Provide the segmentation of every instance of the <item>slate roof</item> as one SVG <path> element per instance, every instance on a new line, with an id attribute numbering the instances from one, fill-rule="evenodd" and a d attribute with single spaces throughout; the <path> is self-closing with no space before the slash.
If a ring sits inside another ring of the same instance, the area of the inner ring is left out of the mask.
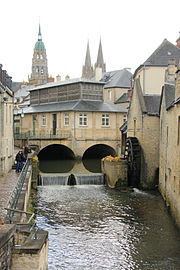
<path id="1" fill-rule="evenodd" d="M 124 93 L 121 97 L 114 102 L 114 104 L 125 103 L 130 102 L 130 100 L 128 96 L 129 96 L 128 93 Z"/>
<path id="2" fill-rule="evenodd" d="M 168 61 L 172 59 L 175 59 L 177 65 L 179 63 L 180 55 L 180 49 L 166 39 L 164 39 L 162 43 L 152 54 L 143 64 L 143 65 L 154 66 L 166 66 L 168 65 Z"/>
<path id="3" fill-rule="evenodd" d="M 24 113 L 32 113 L 51 112 L 69 111 L 98 112 L 121 112 L 126 113 L 128 110 L 126 108 L 118 106 L 115 105 L 110 103 L 106 103 L 102 101 L 82 100 L 75 100 L 71 101 L 55 103 L 51 103 L 38 105 L 34 105 L 24 109 Z"/>
<path id="4" fill-rule="evenodd" d="M 164 92 L 166 105 L 166 109 L 167 109 L 174 103 L 175 95 L 175 85 L 171 84 L 165 84 L 164 87 Z"/>
<path id="5" fill-rule="evenodd" d="M 133 76 L 131 72 L 130 73 L 127 69 L 124 69 L 120 70 L 112 71 L 104 73 L 102 79 L 100 80 L 105 82 L 105 84 L 104 88 L 129 88 L 133 87 L 131 85 L 132 76 Z"/>
<path id="6" fill-rule="evenodd" d="M 147 111 L 147 114 L 150 115 L 158 116 L 159 115 L 159 111 L 161 96 L 159 95 L 149 95 L 145 94 L 147 95 L 142 95 L 144 96 L 144 100 Z"/>
<path id="7" fill-rule="evenodd" d="M 38 90 L 47 88 L 59 86 L 63 85 L 67 85 L 79 83 L 88 83 L 95 84 L 104 85 L 104 82 L 96 81 L 92 79 L 91 81 L 91 79 L 81 78 L 74 78 L 76 79 L 63 80 L 65 81 L 52 82 L 41 85 L 39 85 L 29 90 L 30 91 Z"/>
<path id="8" fill-rule="evenodd" d="M 147 60 L 136 69 L 134 73 L 134 77 L 139 69 L 145 65 L 146 66 L 167 66 L 169 61 L 170 60 L 175 59 L 176 65 L 178 65 L 180 57 L 180 48 L 177 47 L 166 39 L 164 39 L 160 46 L 155 50 Z"/>

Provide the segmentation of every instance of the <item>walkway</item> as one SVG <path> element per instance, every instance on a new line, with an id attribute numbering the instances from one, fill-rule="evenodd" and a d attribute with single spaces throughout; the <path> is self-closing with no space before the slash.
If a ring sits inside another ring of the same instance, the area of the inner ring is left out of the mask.
<path id="1" fill-rule="evenodd" d="M 14 171 L 16 170 L 11 170 L 6 176 L 2 177 L 0 177 L 0 224 L 2 224 L 6 215 L 6 213 L 7 211 L 3 208 L 7 207 L 8 202 L 10 198 L 11 194 L 15 187 L 18 180 L 19 175 Z M 15 148 L 14 154 L 16 154 L 17 153 L 19 149 L 17 148 Z"/>

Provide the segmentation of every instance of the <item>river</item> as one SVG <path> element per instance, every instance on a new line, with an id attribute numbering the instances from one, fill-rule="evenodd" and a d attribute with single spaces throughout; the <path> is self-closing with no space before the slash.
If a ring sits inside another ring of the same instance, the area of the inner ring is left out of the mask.
<path id="1" fill-rule="evenodd" d="M 49 270 L 104 270 L 102 269 L 114 270 L 118 269 L 123 270 L 180 270 L 180 235 L 174 223 L 172 218 L 169 214 L 160 195 L 155 192 L 143 192 L 137 189 L 133 192 L 122 192 L 110 189 L 102 185 L 77 185 L 75 186 L 44 186 L 38 187 L 36 212 L 37 210 L 36 220 L 38 227 L 49 231 Z"/>

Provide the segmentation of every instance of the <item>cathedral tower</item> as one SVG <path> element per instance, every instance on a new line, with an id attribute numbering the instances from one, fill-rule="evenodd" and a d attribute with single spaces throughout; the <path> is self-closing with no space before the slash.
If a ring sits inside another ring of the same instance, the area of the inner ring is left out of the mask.
<path id="1" fill-rule="evenodd" d="M 32 71 L 31 76 L 29 79 L 29 83 L 32 84 L 38 85 L 40 84 L 44 84 L 48 82 L 48 69 L 46 51 L 45 46 L 42 40 L 41 29 L 39 24 L 38 40 L 35 44 L 33 56 L 32 61 Z"/>
<path id="2" fill-rule="evenodd" d="M 82 72 L 82 78 L 90 79 L 94 77 L 93 68 L 91 64 L 91 59 L 90 54 L 89 43 L 88 41 L 86 53 L 85 64 L 83 67 Z"/>

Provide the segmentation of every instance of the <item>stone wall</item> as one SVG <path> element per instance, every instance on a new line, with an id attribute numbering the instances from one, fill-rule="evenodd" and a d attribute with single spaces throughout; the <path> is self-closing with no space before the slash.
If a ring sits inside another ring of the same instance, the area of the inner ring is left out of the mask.
<path id="1" fill-rule="evenodd" d="M 127 161 L 122 159 L 123 160 L 117 161 L 112 161 L 105 159 L 104 158 L 101 162 L 101 165 L 102 171 L 105 175 L 106 184 L 111 188 L 115 188 L 117 185 L 121 187 L 127 187 L 128 183 L 127 176 Z"/>
<path id="2" fill-rule="evenodd" d="M 14 242 L 14 238 L 15 226 L 16 225 L 6 224 L 1 227 L 0 228 L 0 270 L 9 270 L 11 269 L 12 259 L 12 254 Z"/>
<path id="3" fill-rule="evenodd" d="M 26 241 L 22 246 L 20 245 L 16 247 L 15 248 L 13 253 L 12 262 L 12 266 L 11 270 L 25 270 L 23 269 L 30 270 L 47 270 L 48 268 L 48 234 L 47 232 L 42 230 L 38 230 L 37 233 L 37 239 L 29 239 L 29 241 Z"/>
<path id="4" fill-rule="evenodd" d="M 171 211 L 179 227 L 180 227 L 180 126 L 179 128 L 180 122 L 180 104 L 177 104 L 172 107 L 166 111 L 162 109 L 161 117 L 161 121 L 160 152 L 160 175 L 159 188 L 162 195 L 167 205 L 170 206 Z"/>

